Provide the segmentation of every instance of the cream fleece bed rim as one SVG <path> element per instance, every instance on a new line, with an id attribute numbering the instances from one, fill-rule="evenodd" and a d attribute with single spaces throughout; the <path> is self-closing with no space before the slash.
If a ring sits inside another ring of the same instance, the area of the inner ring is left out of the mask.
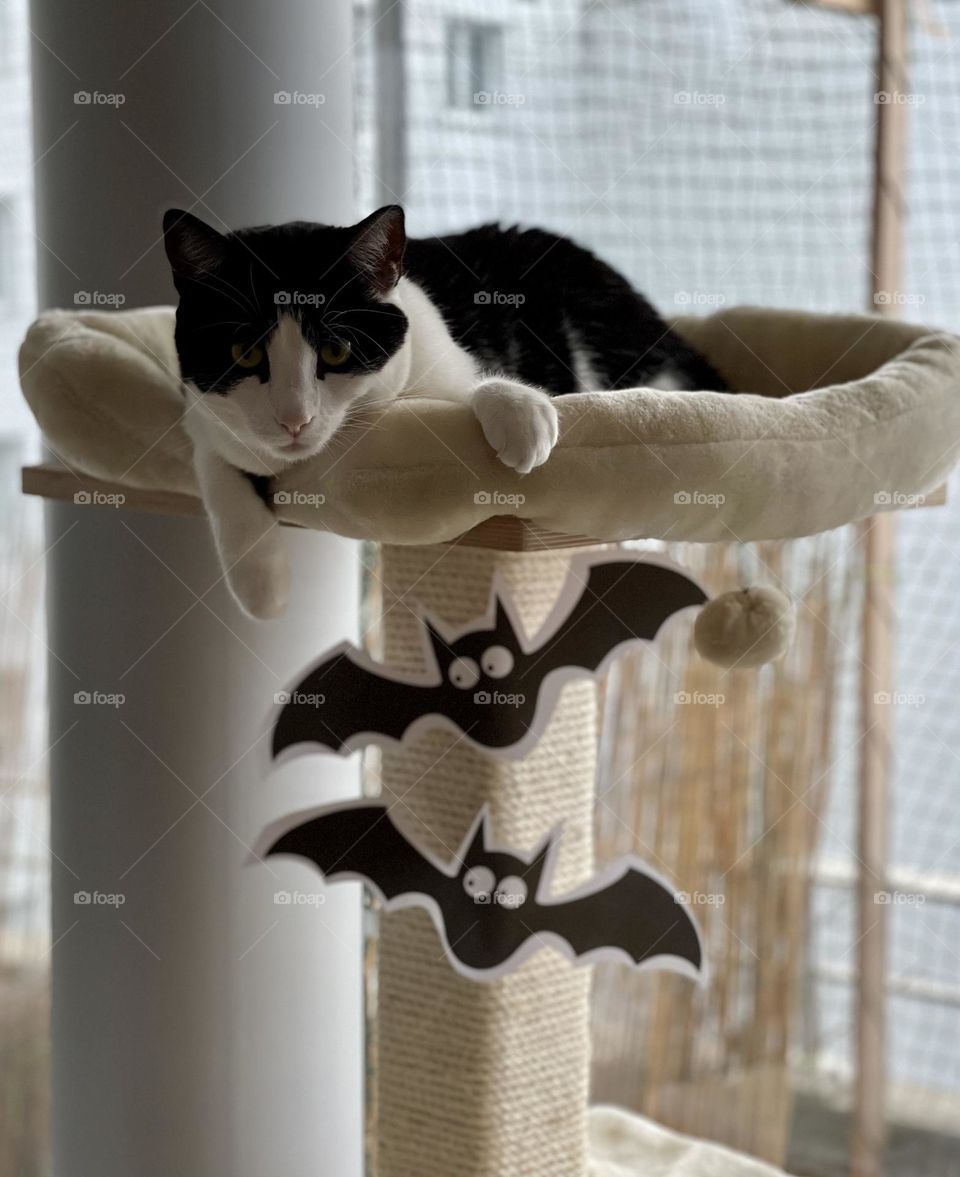
<path id="1" fill-rule="evenodd" d="M 418 544 L 451 540 L 492 516 L 515 514 L 551 531 L 611 541 L 632 538 L 713 541 L 776 539 L 811 534 L 909 503 L 942 483 L 960 456 L 960 341 L 950 334 L 870 317 L 734 308 L 700 319 L 677 319 L 676 326 L 714 362 L 739 393 L 632 391 L 559 397 L 561 440 L 546 465 L 522 478 L 501 465 L 486 444 L 469 407 L 419 399 L 402 400 L 371 416 L 371 428 L 282 473 L 275 481 L 279 517 L 305 527 L 383 542 Z M 71 468 L 92 477 L 144 489 L 196 492 L 189 441 L 180 422 L 184 404 L 174 351 L 172 307 L 115 312 L 48 311 L 29 329 L 19 357 L 23 391 L 52 450 Z"/>
<path id="2" fill-rule="evenodd" d="M 766 1163 L 718 1144 L 677 1133 L 637 1114 L 613 1106 L 594 1106 L 588 1112 L 589 1154 L 588 1177 L 783 1177 L 782 1171 Z"/>

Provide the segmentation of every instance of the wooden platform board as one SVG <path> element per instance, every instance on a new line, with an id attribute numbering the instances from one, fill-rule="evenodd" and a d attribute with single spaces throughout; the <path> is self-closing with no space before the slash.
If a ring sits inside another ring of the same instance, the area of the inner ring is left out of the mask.
<path id="1" fill-rule="evenodd" d="M 124 508 L 148 513 L 181 516 L 202 516 L 204 512 L 202 504 L 196 496 L 173 491 L 140 489 L 76 474 L 66 469 L 47 465 L 24 466 L 20 474 L 23 494 L 59 501 L 87 504 L 119 505 Z"/>

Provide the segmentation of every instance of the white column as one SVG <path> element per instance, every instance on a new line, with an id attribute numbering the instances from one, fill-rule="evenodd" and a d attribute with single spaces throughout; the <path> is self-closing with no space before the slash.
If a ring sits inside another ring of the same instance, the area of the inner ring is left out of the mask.
<path id="1" fill-rule="evenodd" d="M 362 1169 L 361 920 L 357 889 L 333 888 L 320 908 L 274 904 L 276 891 L 317 892 L 316 879 L 302 864 L 246 865 L 248 846 L 264 822 L 295 807 L 358 792 L 357 760 L 310 758 L 267 778 L 264 744 L 255 742 L 277 689 L 324 645 L 356 632 L 358 611 L 357 546 L 333 537 L 287 532 L 295 573 L 294 601 L 284 622 L 257 625 L 242 618 L 221 584 L 204 523 L 92 507 L 52 505 L 49 509 L 49 609 L 53 895 L 54 1148 L 56 1177 L 168 1177 L 173 1173 L 218 1177 L 311 1176 L 321 1169 L 355 1177 Z M 282 7 L 217 0 L 120 5 L 104 0 L 33 0 L 40 304 L 71 306 L 77 291 L 124 296 L 126 306 L 173 300 L 158 235 L 162 211 L 171 204 L 191 208 L 212 222 L 236 225 L 301 217 L 342 222 L 352 217 L 349 4 L 288 0 Z M 74 904 L 75 891 L 123 896 L 122 906 Z M 125 696 L 120 706 L 73 701 L 83 691 Z M 122 96 L 122 101 L 73 103 L 77 91 Z M 274 103 L 275 92 L 321 96 L 304 103 Z"/>

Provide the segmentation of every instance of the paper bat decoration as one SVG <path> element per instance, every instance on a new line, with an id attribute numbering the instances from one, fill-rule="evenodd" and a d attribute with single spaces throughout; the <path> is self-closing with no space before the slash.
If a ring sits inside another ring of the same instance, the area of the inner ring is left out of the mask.
<path id="1" fill-rule="evenodd" d="M 605 556 L 586 553 L 574 557 L 564 586 L 548 619 L 531 639 L 524 634 L 509 596 L 495 580 L 488 614 L 454 633 L 444 633 L 439 622 L 423 615 L 424 658 L 429 670 L 417 675 L 401 673 L 373 660 L 348 642 L 329 650 L 282 699 L 283 707 L 273 727 L 272 757 L 319 749 L 345 754 L 370 743 L 388 744 L 412 738 L 424 729 L 441 728 L 494 755 L 520 759 L 536 743 L 551 714 L 562 685 L 571 678 L 597 675 L 620 649 L 653 639 L 672 614 L 707 601 L 703 590 L 679 568 L 649 555 L 626 560 L 622 552 Z"/>
<path id="2" fill-rule="evenodd" d="M 429 912 L 453 968 L 473 980 L 489 980 L 513 970 L 541 947 L 552 946 L 579 965 L 613 958 L 637 967 L 665 967 L 703 981 L 704 967 L 700 932 L 689 911 L 669 885 L 634 855 L 623 857 L 574 890 L 555 897 L 551 888 L 560 830 L 554 830 L 532 855 L 523 856 L 491 844 L 487 808 L 482 809 L 454 858 L 447 864 L 413 845 L 394 824 L 386 804 L 369 802 L 334 805 L 286 820 L 287 831 L 278 836 L 275 825 L 260 840 L 264 856 L 292 854 L 313 862 L 329 883 L 343 878 L 363 881 L 379 897 L 387 911 L 419 906 Z"/>

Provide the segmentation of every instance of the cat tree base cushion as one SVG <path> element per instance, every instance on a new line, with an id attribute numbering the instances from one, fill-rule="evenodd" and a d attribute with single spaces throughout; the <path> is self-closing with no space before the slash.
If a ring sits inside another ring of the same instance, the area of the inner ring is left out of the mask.
<path id="1" fill-rule="evenodd" d="M 883 510 L 900 508 L 942 483 L 960 455 L 960 341 L 950 335 L 876 318 L 736 308 L 703 319 L 683 318 L 675 324 L 714 364 L 741 395 L 640 390 L 566 396 L 557 400 L 561 437 L 547 464 L 523 478 L 502 466 L 486 443 L 469 407 L 421 399 L 403 399 L 371 415 L 373 427 L 284 472 L 277 481 L 279 515 L 288 522 L 353 537 L 403 544 L 445 542 L 496 515 L 516 514 L 551 531 L 608 541 L 669 536 L 671 540 L 717 541 L 774 539 L 816 533 Z M 23 390 L 51 447 L 72 470 L 132 487 L 196 492 L 173 341 L 172 308 L 120 312 L 47 312 L 30 328 L 19 357 Z"/>
<path id="2" fill-rule="evenodd" d="M 675 1133 L 643 1117 L 610 1107 L 595 1107 L 589 1113 L 589 1177 L 782 1177 L 781 1171 L 767 1164 L 721 1146 Z"/>

